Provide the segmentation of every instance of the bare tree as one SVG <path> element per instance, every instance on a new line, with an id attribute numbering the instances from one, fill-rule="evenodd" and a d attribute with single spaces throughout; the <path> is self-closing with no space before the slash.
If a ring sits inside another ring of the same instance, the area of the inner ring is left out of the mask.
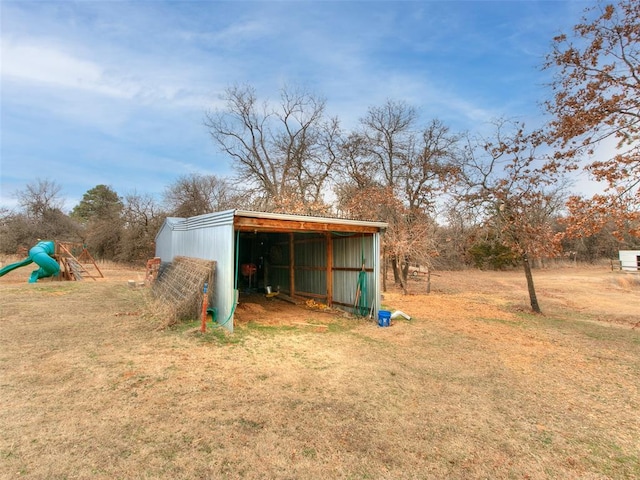
<path id="1" fill-rule="evenodd" d="M 2 219 L 2 228 L 0 234 L 0 241 L 3 245 L 3 251 L 14 251 L 19 247 L 29 247 L 42 238 L 47 238 L 57 240 L 71 240 L 77 238 L 79 227 L 62 209 L 64 202 L 60 195 L 63 187 L 51 180 L 36 179 L 34 182 L 27 184 L 25 188 L 15 193 L 23 212 L 12 212 Z"/>
<path id="2" fill-rule="evenodd" d="M 20 205 L 28 216 L 38 218 L 42 218 L 47 211 L 56 210 L 61 210 L 64 205 L 64 200 L 59 196 L 63 188 L 53 180 L 37 178 L 34 182 L 27 184 L 24 190 L 16 192 L 16 196 Z"/>
<path id="3" fill-rule="evenodd" d="M 454 192 L 446 197 L 446 204 L 439 214 L 440 223 L 437 227 L 435 233 L 437 237 L 436 242 L 438 249 L 438 256 L 436 260 L 436 267 L 452 270 L 462 268 L 468 263 L 468 252 L 482 226 L 481 221 L 482 215 L 477 212 L 474 206 L 457 196 Z"/>
<path id="4" fill-rule="evenodd" d="M 386 221 L 389 225 L 384 239 L 383 252 L 391 264 L 395 282 L 406 292 L 408 272 L 411 263 L 429 264 L 431 256 L 435 251 L 433 240 L 433 223 L 428 214 L 433 213 L 435 199 L 448 183 L 453 183 L 457 169 L 454 159 L 458 140 L 441 121 L 434 120 L 424 127 L 419 126 L 416 109 L 404 103 L 390 100 L 380 107 L 371 107 L 361 121 L 361 131 L 349 136 L 342 146 L 340 160 L 341 170 L 345 176 L 342 182 L 338 182 L 336 191 L 341 211 L 366 213 L 375 219 Z"/>
<path id="5" fill-rule="evenodd" d="M 363 144 L 366 154 L 373 162 L 375 168 L 371 173 L 376 176 L 381 175 L 380 183 L 394 190 L 401 182 L 401 168 L 409 154 L 415 131 L 418 116 L 415 108 L 403 102 L 389 100 L 380 107 L 370 107 L 366 115 L 361 119 Z"/>
<path id="6" fill-rule="evenodd" d="M 399 165 L 400 174 L 404 187 L 404 193 L 407 204 L 411 212 L 422 211 L 433 211 L 436 197 L 448 187 L 456 183 L 458 171 L 457 161 L 459 136 L 450 133 L 450 129 L 439 120 L 434 119 L 423 130 L 416 135 L 412 135 L 407 153 L 404 160 Z"/>
<path id="7" fill-rule="evenodd" d="M 235 188 L 228 179 L 212 175 L 204 175 L 192 174 L 180 177 L 172 184 L 167 187 L 163 194 L 163 198 L 170 215 L 180 217 L 189 217 L 238 207 L 239 198 Z"/>
<path id="8" fill-rule="evenodd" d="M 141 263 L 155 255 L 155 236 L 165 218 L 165 214 L 152 196 L 147 194 L 140 194 L 133 192 L 125 196 L 122 215 L 124 226 L 118 248 L 117 256 L 118 260 L 131 263 Z"/>
<path id="9" fill-rule="evenodd" d="M 247 188 L 263 209 L 278 211 L 297 211 L 301 213 L 311 213 L 324 205 L 323 198 L 324 189 L 335 160 L 340 133 L 338 120 L 325 118 L 325 101 L 304 91 L 286 88 L 282 88 L 279 105 L 273 107 L 267 101 L 259 105 L 254 88 L 247 86 L 233 86 L 225 92 L 226 109 L 208 113 L 205 122 L 211 135 L 223 152 L 230 156 L 236 169 L 239 182 Z"/>
<path id="10" fill-rule="evenodd" d="M 405 204 L 410 211 L 426 211 L 434 208 L 434 200 L 446 187 L 454 184 L 458 167 L 455 160 L 457 153 L 458 136 L 451 134 L 448 127 L 438 120 L 433 120 L 424 128 L 418 129 L 414 110 L 403 103 L 389 102 L 383 107 L 372 108 L 363 120 L 363 131 L 349 136 L 341 145 L 340 154 L 341 181 L 337 182 L 337 194 L 340 199 L 345 192 L 361 190 L 376 186 L 387 188 Z"/>

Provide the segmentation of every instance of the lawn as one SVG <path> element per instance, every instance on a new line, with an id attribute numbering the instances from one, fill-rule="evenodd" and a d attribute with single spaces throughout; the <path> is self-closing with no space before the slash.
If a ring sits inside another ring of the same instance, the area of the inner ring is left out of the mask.
<path id="1" fill-rule="evenodd" d="M 640 478 L 640 284 L 637 277 L 613 273 L 603 268 L 567 268 L 534 272 L 544 316 L 528 314 L 524 276 L 519 272 L 441 272 L 433 279 L 432 294 L 423 295 L 424 277 L 413 278 L 409 297 L 387 291 L 382 304 L 412 315 L 412 320 L 395 320 L 389 328 L 378 328 L 375 322 L 338 315 L 277 303 L 258 305 L 246 298 L 239 308 L 237 330 L 232 336 L 210 326 L 205 336 L 198 332 L 198 321 L 163 330 L 146 288 L 129 288 L 126 279 L 138 273 L 105 268 L 106 280 L 26 284 L 29 272 L 19 269 L 0 279 L 0 478 L 238 478 L 453 479 Z"/>

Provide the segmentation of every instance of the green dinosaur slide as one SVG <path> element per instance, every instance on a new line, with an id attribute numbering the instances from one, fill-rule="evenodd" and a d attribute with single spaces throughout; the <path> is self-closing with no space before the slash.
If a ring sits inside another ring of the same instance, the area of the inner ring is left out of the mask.
<path id="1" fill-rule="evenodd" d="M 19 262 L 7 265 L 0 270 L 0 277 L 15 269 L 34 263 L 39 266 L 39 269 L 33 271 L 29 279 L 29 283 L 35 283 L 38 279 L 58 275 L 60 271 L 59 263 L 52 257 L 55 252 L 54 241 L 41 241 L 29 250 L 29 257 Z"/>

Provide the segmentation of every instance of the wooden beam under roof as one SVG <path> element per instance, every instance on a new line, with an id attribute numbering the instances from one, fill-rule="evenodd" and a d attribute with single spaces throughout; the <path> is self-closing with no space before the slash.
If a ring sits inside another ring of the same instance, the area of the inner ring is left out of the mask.
<path id="1" fill-rule="evenodd" d="M 245 216 L 234 216 L 234 226 L 236 230 L 246 231 L 297 232 L 329 232 L 352 233 L 376 233 L 380 231 L 380 227 L 376 225 L 346 224 L 329 222 L 268 218 L 261 218 Z"/>

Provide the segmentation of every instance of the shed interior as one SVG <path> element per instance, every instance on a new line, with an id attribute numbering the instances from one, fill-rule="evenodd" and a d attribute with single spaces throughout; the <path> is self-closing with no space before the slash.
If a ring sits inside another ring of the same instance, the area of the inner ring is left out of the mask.
<path id="1" fill-rule="evenodd" d="M 374 280 L 373 239 L 378 228 L 358 225 L 348 226 L 321 223 L 280 221 L 241 217 L 236 217 L 234 222 L 236 257 L 236 286 L 241 296 L 258 293 L 264 294 L 277 292 L 293 298 L 313 299 L 331 306 L 353 308 L 360 272 L 364 272 L 369 282 Z M 369 305 L 371 300 L 363 298 Z"/>

